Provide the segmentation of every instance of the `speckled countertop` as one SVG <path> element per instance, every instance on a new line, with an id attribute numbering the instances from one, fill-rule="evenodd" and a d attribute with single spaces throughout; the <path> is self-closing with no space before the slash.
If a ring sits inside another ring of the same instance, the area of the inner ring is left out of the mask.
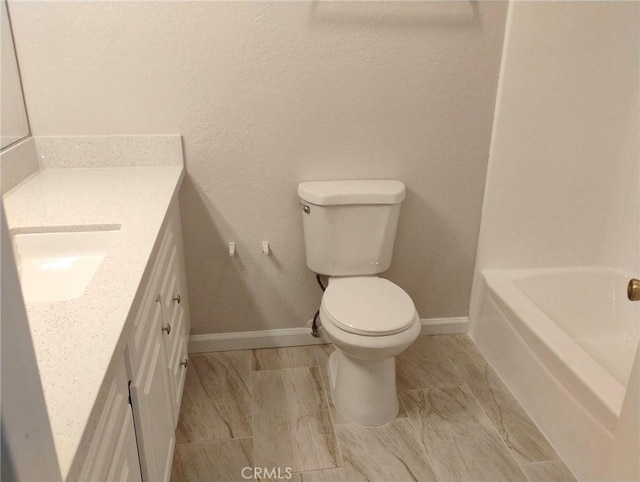
<path id="1" fill-rule="evenodd" d="M 136 293 L 171 201 L 177 191 L 183 176 L 183 165 L 171 166 L 56 169 L 43 169 L 3 198 L 10 229 L 88 225 L 121 225 L 118 238 L 111 246 L 84 294 L 79 298 L 66 301 L 27 303 L 27 311 L 46 402 L 63 479 L 68 477 L 72 464 L 77 471 L 79 450 L 85 429 L 95 423 L 96 414 L 94 407 L 104 394 L 105 379 L 112 368 L 112 361 L 122 354 L 128 333 L 128 318 Z"/>

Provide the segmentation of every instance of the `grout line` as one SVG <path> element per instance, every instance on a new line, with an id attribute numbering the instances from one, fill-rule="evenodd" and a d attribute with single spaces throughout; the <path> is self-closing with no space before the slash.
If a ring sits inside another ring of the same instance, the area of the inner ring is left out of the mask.
<path id="1" fill-rule="evenodd" d="M 256 350 L 252 349 L 250 351 L 249 349 L 250 355 L 249 369 L 250 373 L 251 373 L 255 371 L 260 371 L 258 370 L 254 370 L 254 359 L 255 351 Z"/>
<path id="2" fill-rule="evenodd" d="M 254 349 L 250 350 L 251 352 L 251 364 L 250 369 L 252 373 L 256 373 L 266 371 L 270 371 L 288 369 L 318 367 L 318 361 L 316 356 L 316 352 L 313 348 L 317 346 L 324 346 L 322 345 L 305 345 L 307 346 L 281 347 L 270 348 Z M 254 369 L 253 363 L 254 357 L 254 352 L 262 350 L 273 350 L 298 349 L 301 348 L 312 348 L 312 356 L 313 361 L 311 364 L 307 361 L 305 361 L 301 364 L 293 366 L 280 366 L 272 368 L 264 368 Z"/>
<path id="3" fill-rule="evenodd" d="M 560 459 L 556 460 L 549 460 L 534 462 L 521 463 L 520 465 L 523 466 L 530 466 L 546 464 L 555 463 L 561 463 L 565 465 L 566 467 L 566 464 Z"/>
<path id="4" fill-rule="evenodd" d="M 293 367 L 287 367 L 272 369 L 256 371 L 252 371 L 251 374 L 253 375 L 257 375 L 261 373 L 267 373 L 281 371 L 286 371 L 297 370 L 314 368 L 318 368 L 318 366 L 314 364 L 315 365 L 309 365 Z"/>
<path id="5" fill-rule="evenodd" d="M 257 373 L 284 370 L 302 368 L 310 368 L 317 367 L 317 363 L 315 364 L 308 364 L 290 367 L 285 367 L 271 368 L 256 370 L 251 370 L 251 373 Z"/>
<path id="6" fill-rule="evenodd" d="M 194 442 L 190 442 L 176 443 L 175 445 L 176 447 L 180 446 L 181 447 L 186 446 L 206 444 L 213 443 L 221 443 L 233 441 L 238 441 L 242 440 L 253 439 L 253 437 L 241 437 L 239 438 L 213 439 L 202 440 Z"/>
<path id="7" fill-rule="evenodd" d="M 301 368 L 317 366 L 317 359 L 313 351 L 313 358 L 315 363 L 311 364 L 305 363 L 301 365 L 291 366 L 287 366 L 271 368 L 254 368 L 253 362 L 255 356 L 255 352 L 259 351 L 268 350 L 275 351 L 291 349 L 304 349 L 313 348 L 317 346 L 323 346 L 324 344 L 320 345 L 309 345 L 286 347 L 263 348 L 247 350 L 251 352 L 251 363 L 250 368 L 251 372 L 257 372 L 293 368 Z"/>
<path id="8" fill-rule="evenodd" d="M 337 430 L 332 407 L 332 400 L 329 399 L 331 393 L 327 387 L 328 380 L 325 381 L 318 356 L 319 350 L 325 351 L 319 348 L 314 351 L 314 357 L 316 361 L 316 368 L 318 369 L 323 389 L 326 405 L 331 423 L 336 444 L 337 454 L 338 459 L 337 462 L 341 464 L 337 468 L 344 468 L 344 460 L 340 443 L 337 434 Z M 328 376 L 328 366 L 327 369 L 327 378 Z M 328 363 L 328 356 L 327 361 Z"/>
<path id="9" fill-rule="evenodd" d="M 396 385 L 396 395 L 398 399 L 399 404 L 402 408 L 403 409 L 405 414 L 406 414 L 406 417 L 402 417 L 408 419 L 410 418 L 409 413 L 405 404 L 403 401 L 401 396 L 400 395 L 400 389 L 399 391 Z"/>

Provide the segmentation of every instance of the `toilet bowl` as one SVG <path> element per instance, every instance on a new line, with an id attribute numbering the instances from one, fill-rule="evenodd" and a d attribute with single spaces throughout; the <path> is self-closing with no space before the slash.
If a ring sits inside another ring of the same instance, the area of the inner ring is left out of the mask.
<path id="1" fill-rule="evenodd" d="M 394 420 L 399 410 L 395 379 L 395 357 L 407 348 L 419 335 L 421 327 L 419 317 L 410 298 L 400 287 L 385 279 L 373 277 L 352 277 L 330 278 L 328 287 L 323 296 L 320 312 L 320 319 L 325 332 L 337 349 L 330 357 L 328 368 L 333 401 L 337 411 L 348 420 L 366 426 L 381 426 Z"/>

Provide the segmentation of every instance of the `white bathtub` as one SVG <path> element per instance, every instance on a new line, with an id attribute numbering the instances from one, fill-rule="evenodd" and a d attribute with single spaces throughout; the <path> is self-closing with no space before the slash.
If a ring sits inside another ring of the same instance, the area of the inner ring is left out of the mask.
<path id="1" fill-rule="evenodd" d="M 632 303 L 626 299 L 626 286 L 631 276 L 625 272 L 596 267 L 586 268 L 523 270 L 486 270 L 482 272 L 481 302 L 472 322 L 471 334 L 483 353 L 577 475 L 589 479 L 601 477 L 606 448 L 612 439 L 621 410 L 639 339 L 640 303 Z"/>

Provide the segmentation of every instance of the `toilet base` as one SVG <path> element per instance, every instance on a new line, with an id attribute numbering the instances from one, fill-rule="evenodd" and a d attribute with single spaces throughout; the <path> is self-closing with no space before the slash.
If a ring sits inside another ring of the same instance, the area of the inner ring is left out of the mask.
<path id="1" fill-rule="evenodd" d="M 395 419 L 399 410 L 396 388 L 395 357 L 385 358 L 377 360 L 368 359 L 364 360 L 352 358 L 337 349 L 329 356 L 328 369 L 334 405 L 337 411 L 348 420 L 366 426 L 380 426 L 389 423 Z"/>

